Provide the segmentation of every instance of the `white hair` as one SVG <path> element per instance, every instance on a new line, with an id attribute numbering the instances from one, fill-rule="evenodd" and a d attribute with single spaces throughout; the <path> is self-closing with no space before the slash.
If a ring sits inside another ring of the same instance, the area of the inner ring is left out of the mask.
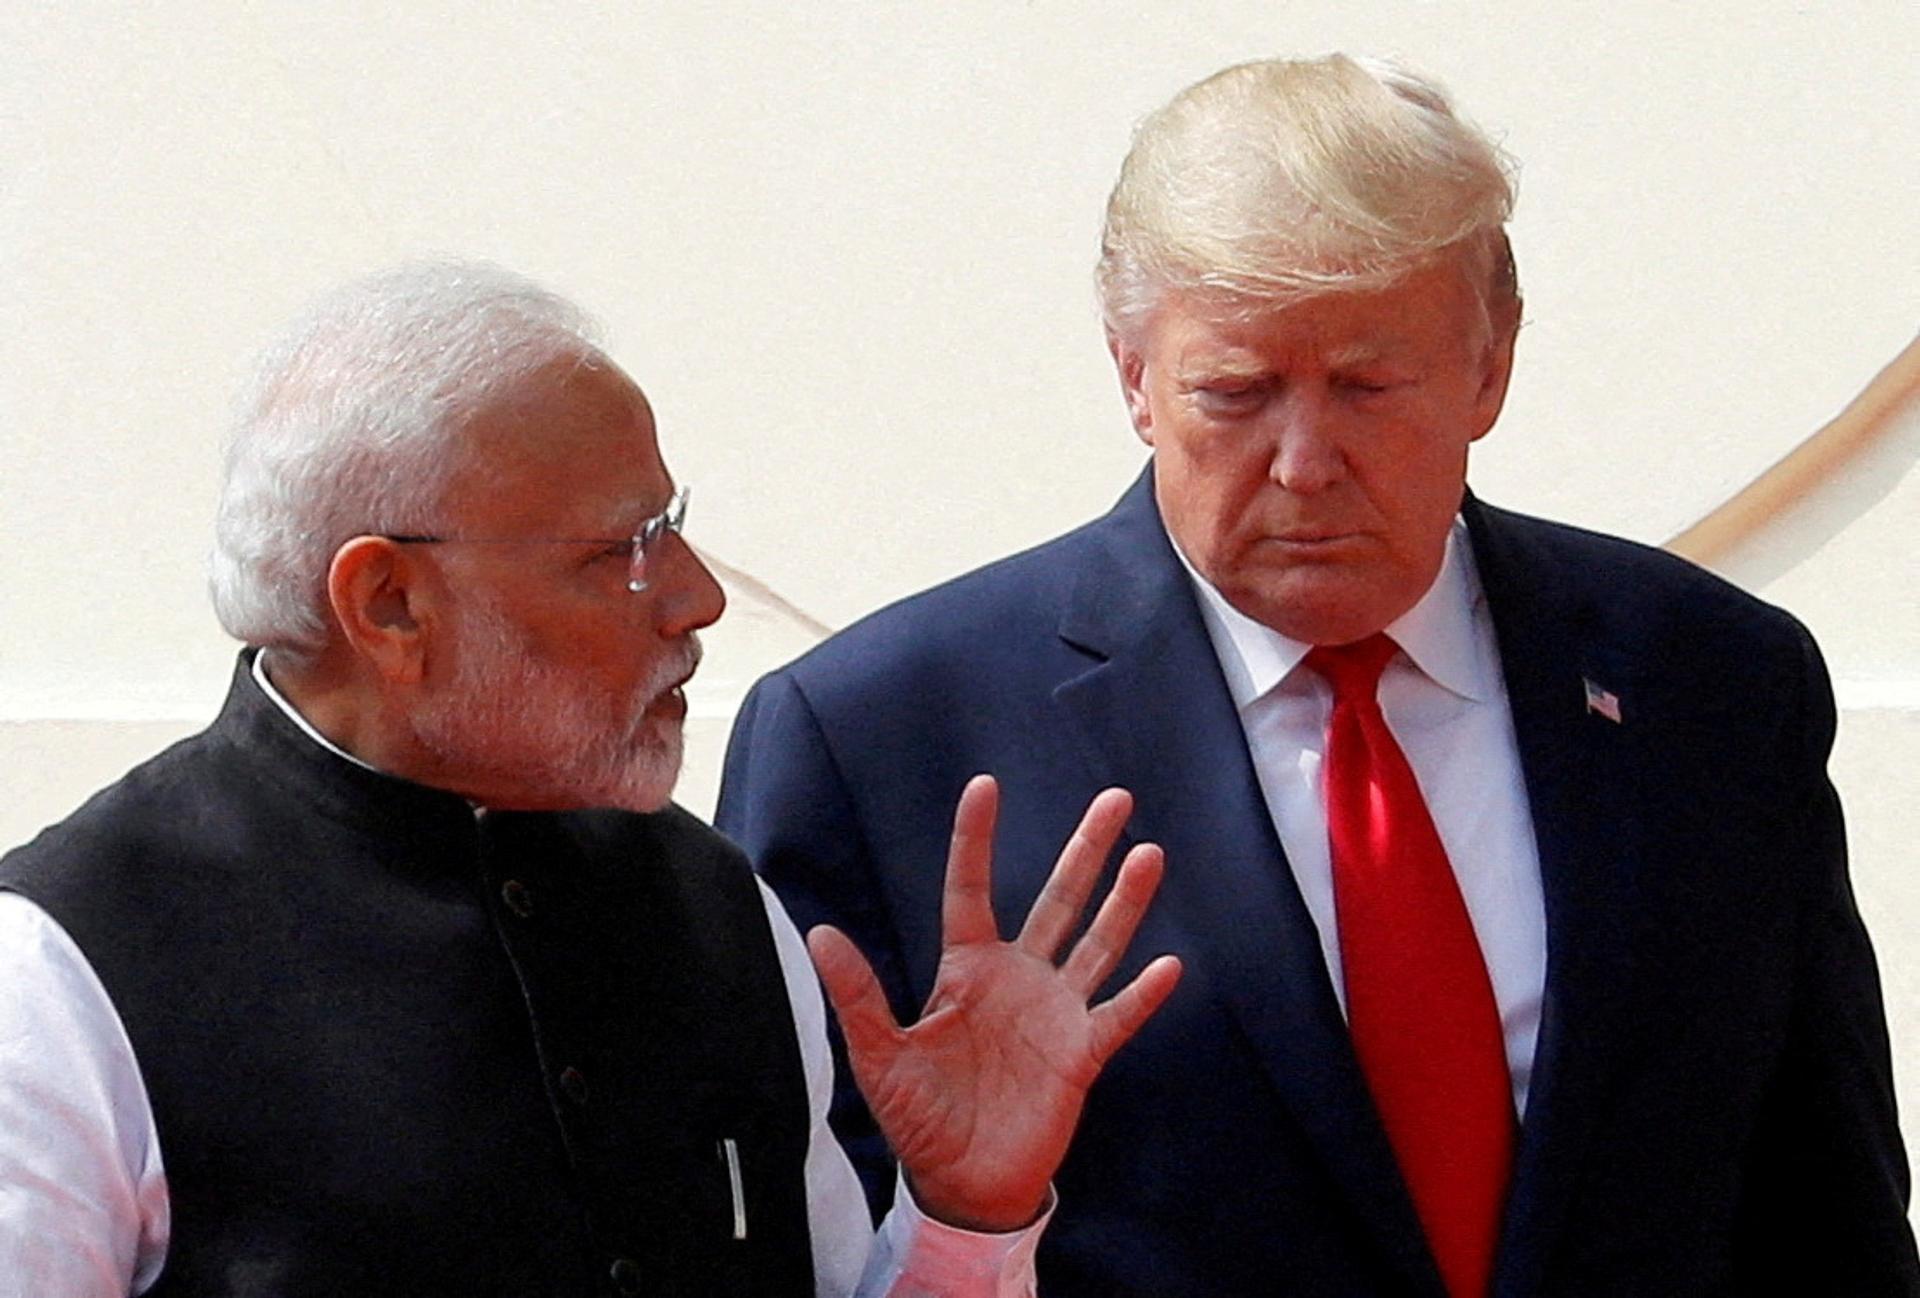
<path id="1" fill-rule="evenodd" d="M 1456 114 L 1439 84 L 1389 62 L 1336 54 L 1313 60 L 1269 60 L 1236 65 L 1189 87 L 1139 125 L 1109 201 L 1096 277 L 1105 321 L 1111 331 L 1134 343 L 1163 293 L 1172 290 L 1235 304 L 1279 304 L 1324 292 L 1383 287 L 1438 258 L 1458 255 L 1484 306 L 1517 307 L 1518 296 L 1504 229 L 1513 205 L 1512 164 L 1490 139 Z"/>
<path id="2" fill-rule="evenodd" d="M 337 548 L 356 535 L 430 532 L 438 528 L 447 486 L 463 461 L 460 434 L 472 416 L 516 383 L 555 362 L 604 362 L 592 321 L 575 305 L 518 275 L 482 262 L 437 261 L 405 265 L 351 283 L 319 299 L 258 359 L 237 403 L 218 506 L 209 581 L 216 614 L 226 631 L 243 641 L 307 658 L 324 646 L 328 633 L 326 575 Z"/>

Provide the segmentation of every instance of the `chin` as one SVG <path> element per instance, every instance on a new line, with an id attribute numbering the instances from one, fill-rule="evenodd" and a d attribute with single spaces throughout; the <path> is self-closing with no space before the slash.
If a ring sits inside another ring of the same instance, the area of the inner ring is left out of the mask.
<path id="1" fill-rule="evenodd" d="M 1248 589 L 1222 592 L 1233 606 L 1248 617 L 1290 639 L 1308 645 L 1339 645 L 1359 640 L 1383 629 L 1406 609 L 1388 607 L 1386 601 L 1354 600 L 1354 581 L 1330 572 L 1303 577 L 1298 574 L 1276 583 L 1260 583 Z"/>
<path id="2" fill-rule="evenodd" d="M 662 810 L 669 804 L 681 770 L 683 759 L 683 741 L 679 726 L 675 725 L 665 734 L 650 738 L 645 744 L 626 755 L 622 770 L 617 773 L 610 789 L 611 798 L 599 804 L 641 813 L 650 813 Z"/>
<path id="3" fill-rule="evenodd" d="M 631 787 L 620 790 L 615 801 L 609 804 L 620 809 L 643 814 L 650 814 L 664 810 L 670 803 L 677 780 L 677 769 L 663 779 L 650 779 L 637 782 Z"/>
<path id="4" fill-rule="evenodd" d="M 682 766 L 682 741 L 677 725 L 670 732 L 637 736 L 615 747 L 603 742 L 574 743 L 529 755 L 524 765 L 503 769 L 496 761 L 493 765 L 500 780 L 527 790 L 516 806 L 554 811 L 608 809 L 645 813 L 659 812 L 669 804 Z"/>

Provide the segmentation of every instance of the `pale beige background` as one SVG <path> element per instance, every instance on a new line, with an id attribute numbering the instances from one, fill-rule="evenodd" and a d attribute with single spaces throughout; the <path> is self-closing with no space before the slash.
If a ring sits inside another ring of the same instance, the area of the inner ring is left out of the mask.
<path id="1" fill-rule="evenodd" d="M 231 658 L 201 591 L 222 410 L 240 359 L 307 296 L 345 276 L 421 252 L 490 256 L 575 294 L 607 321 L 615 351 L 653 396 L 674 472 L 695 486 L 694 539 L 831 625 L 1100 511 L 1140 464 L 1101 346 L 1088 278 L 1101 203 L 1135 119 L 1196 76 L 1243 57 L 1341 48 L 1399 54 L 1441 75 L 1523 163 L 1516 241 L 1529 318 L 1507 416 L 1477 454 L 1473 482 L 1488 499 L 1656 542 L 1690 524 L 1832 416 L 1914 337 L 1920 277 L 1915 245 L 1920 9 L 1908 0 L 1531 3 L 975 0 L 969 3 L 106 3 L 0 0 L 0 847 L 18 841 L 159 744 L 204 722 L 222 694 Z M 1920 816 L 1920 417 L 1910 408 L 1868 462 L 1727 563 L 1730 574 L 1809 620 L 1829 653 L 1844 712 L 1835 770 L 1852 818 L 1858 888 L 1882 952 L 1907 1113 L 1920 1109 L 1920 893 L 1912 841 Z M 771 607 L 739 594 L 697 684 L 685 802 L 709 810 L 731 710 L 752 678 L 809 644 L 807 632 Z"/>

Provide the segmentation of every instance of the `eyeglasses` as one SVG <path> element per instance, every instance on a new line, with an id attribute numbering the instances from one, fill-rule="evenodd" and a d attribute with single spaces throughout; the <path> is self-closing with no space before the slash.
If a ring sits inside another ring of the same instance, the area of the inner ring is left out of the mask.
<path id="1" fill-rule="evenodd" d="M 663 511 L 641 521 L 633 536 L 626 538 L 587 537 L 535 538 L 462 537 L 435 535 L 389 535 L 386 539 L 401 544 L 470 544 L 493 545 L 532 544 L 547 545 L 595 545 L 626 550 L 628 561 L 628 590 L 637 594 L 648 589 L 647 573 L 648 563 L 662 537 L 669 533 L 677 535 L 682 533 L 690 488 L 684 485 L 676 489 Z"/>

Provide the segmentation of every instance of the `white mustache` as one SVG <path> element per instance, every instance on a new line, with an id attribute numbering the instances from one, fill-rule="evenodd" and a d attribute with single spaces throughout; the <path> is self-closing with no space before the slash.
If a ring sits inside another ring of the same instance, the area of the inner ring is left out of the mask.
<path id="1" fill-rule="evenodd" d="M 696 671 L 705 653 L 695 633 L 688 633 L 671 654 L 662 660 L 648 678 L 644 692 L 647 699 L 651 701 L 684 684 Z"/>

